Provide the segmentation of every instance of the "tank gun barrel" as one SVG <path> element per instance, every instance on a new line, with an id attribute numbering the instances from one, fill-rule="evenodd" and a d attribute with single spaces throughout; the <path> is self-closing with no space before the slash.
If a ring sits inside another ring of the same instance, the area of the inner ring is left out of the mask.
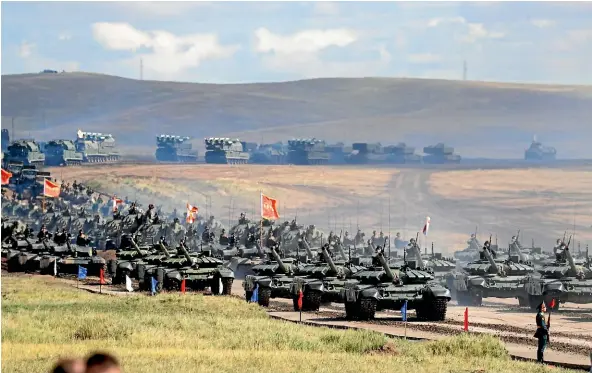
<path id="1" fill-rule="evenodd" d="M 194 263 L 193 262 L 191 257 L 186 247 L 185 246 L 184 242 L 179 243 L 179 247 L 183 255 L 189 263 L 190 264 Z"/>
<path id="2" fill-rule="evenodd" d="M 576 273 L 578 272 L 577 268 L 574 261 L 570 251 L 569 248 L 569 247 L 571 240 L 571 235 L 566 246 L 566 247 L 564 250 L 567 259 L 570 267 L 573 272 Z"/>
<path id="3" fill-rule="evenodd" d="M 159 248 L 166 257 L 166 258 L 170 258 L 171 255 L 170 254 L 166 247 L 162 241 L 163 240 L 160 240 L 158 246 Z"/>
<path id="4" fill-rule="evenodd" d="M 305 237 L 302 237 L 299 241 L 302 245 L 310 258 L 313 258 L 314 256 L 311 250 L 310 246 L 307 241 Z"/>
<path id="5" fill-rule="evenodd" d="M 494 270 L 497 275 L 499 273 L 499 269 L 492 256 L 489 249 L 484 247 L 483 250 L 484 254 L 489 262 L 491 266 Z M 491 242 L 491 234 L 490 237 L 490 241 L 488 242 Z"/>
<path id="6" fill-rule="evenodd" d="M 329 266 L 334 273 L 337 274 L 339 273 L 338 269 L 331 257 L 327 249 L 327 246 L 323 246 L 321 247 L 322 253 L 326 261 L 329 265 Z"/>
<path id="7" fill-rule="evenodd" d="M 273 246 L 269 248 L 274 259 L 278 264 L 283 273 L 287 273 L 285 274 L 289 273 L 289 269 L 281 259 L 279 255 L 276 251 L 274 246 Z"/>
<path id="8" fill-rule="evenodd" d="M 143 255 L 143 254 L 135 241 L 133 237 L 131 239 L 130 237 L 130 242 L 131 242 L 133 247 L 137 253 L 141 256 Z"/>
<path id="9" fill-rule="evenodd" d="M 376 254 L 389 280 L 394 281 L 396 278 L 395 274 L 392 271 L 388 265 L 387 261 L 386 261 L 382 252 L 380 252 Z"/>

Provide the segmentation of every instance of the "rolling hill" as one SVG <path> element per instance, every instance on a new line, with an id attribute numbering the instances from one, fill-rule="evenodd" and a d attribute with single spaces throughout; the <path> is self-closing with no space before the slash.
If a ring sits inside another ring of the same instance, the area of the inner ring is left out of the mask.
<path id="1" fill-rule="evenodd" d="M 209 136 L 230 136 L 257 142 L 268 142 L 297 137 L 325 138 L 328 142 L 379 141 L 384 144 L 405 141 L 419 148 L 441 141 L 455 147 L 462 155 L 507 158 L 520 158 L 535 133 L 544 144 L 558 147 L 558 157 L 592 157 L 592 151 L 585 140 L 592 136 L 592 86 L 557 86 L 418 79 L 384 78 L 347 78 L 318 79 L 273 83 L 231 84 L 210 84 L 146 81 L 89 73 L 63 73 L 57 74 L 2 75 L 2 128 L 10 128 L 14 116 L 16 137 L 34 137 L 45 140 L 58 137 L 72 138 L 78 128 L 88 131 L 113 133 L 123 146 L 153 152 L 155 134 L 171 133 L 196 137 L 195 143 L 201 146 L 201 138 Z"/>

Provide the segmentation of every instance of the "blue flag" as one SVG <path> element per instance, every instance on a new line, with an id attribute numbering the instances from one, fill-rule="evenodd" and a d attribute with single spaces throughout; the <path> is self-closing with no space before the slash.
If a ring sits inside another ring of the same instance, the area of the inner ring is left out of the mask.
<path id="1" fill-rule="evenodd" d="M 81 266 L 79 266 L 78 271 L 78 279 L 85 279 L 87 275 L 87 269 Z"/>
<path id="2" fill-rule="evenodd" d="M 252 302 L 258 302 L 258 284 L 256 284 L 256 285 L 250 300 Z"/>
<path id="3" fill-rule="evenodd" d="M 156 292 L 156 288 L 158 281 L 156 281 L 154 277 L 151 277 L 151 293 L 154 295 Z"/>
<path id="4" fill-rule="evenodd" d="M 407 321 L 407 300 L 405 300 L 405 302 L 401 309 L 400 310 L 402 315 L 402 319 L 403 321 Z"/>

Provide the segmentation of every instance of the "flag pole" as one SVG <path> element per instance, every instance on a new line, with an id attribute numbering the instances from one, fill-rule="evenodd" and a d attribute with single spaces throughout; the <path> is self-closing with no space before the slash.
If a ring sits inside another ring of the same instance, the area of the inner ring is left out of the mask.
<path id="1" fill-rule="evenodd" d="M 263 253 L 264 252 L 265 252 L 263 241 L 263 195 L 261 189 L 260 191 L 260 247 Z"/>
<path id="2" fill-rule="evenodd" d="M 407 318 L 404 323 L 404 337 L 406 341 L 407 335 Z"/>

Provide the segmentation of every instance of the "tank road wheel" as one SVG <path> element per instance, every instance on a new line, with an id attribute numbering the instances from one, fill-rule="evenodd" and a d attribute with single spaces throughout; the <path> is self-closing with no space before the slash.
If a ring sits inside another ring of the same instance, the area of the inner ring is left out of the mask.
<path id="1" fill-rule="evenodd" d="M 251 291 L 245 291 L 245 300 L 248 302 L 252 301 L 251 300 L 251 296 L 252 298 L 253 292 Z"/>
<path id="2" fill-rule="evenodd" d="M 44 258 L 40 260 L 39 268 L 40 274 L 44 275 L 53 274 L 53 263 L 51 259 L 49 258 Z"/>
<path id="3" fill-rule="evenodd" d="M 145 265 L 143 264 L 137 264 L 136 268 L 137 272 L 137 277 L 139 282 L 139 286 L 140 290 L 143 290 L 144 289 L 145 277 Z"/>
<path id="4" fill-rule="evenodd" d="M 345 302 L 346 319 L 351 320 L 355 320 L 358 318 L 359 310 L 359 303 L 357 302 Z"/>
<path id="5" fill-rule="evenodd" d="M 160 293 L 163 289 L 164 281 L 165 277 L 165 273 L 163 268 L 160 268 L 156 269 L 156 282 L 157 280 L 156 289 L 157 293 Z"/>
<path id="6" fill-rule="evenodd" d="M 219 295 L 220 293 L 220 285 L 219 281 L 220 279 L 219 275 L 215 275 L 217 276 L 214 276 L 211 282 L 210 287 L 212 295 Z"/>
<path id="7" fill-rule="evenodd" d="M 116 275 L 117 269 L 117 261 L 114 259 L 110 259 L 107 263 L 108 270 L 107 271 L 110 276 L 113 277 Z"/>
<path id="8" fill-rule="evenodd" d="M 19 272 L 20 270 L 20 266 L 16 255 L 8 259 L 7 264 L 7 271 L 10 272 Z"/>
<path id="9" fill-rule="evenodd" d="M 258 300 L 258 304 L 263 307 L 269 307 L 269 304 L 271 296 L 271 288 L 261 288 L 260 290 L 259 288 Z"/>
<path id="10" fill-rule="evenodd" d="M 165 278 L 164 289 L 168 291 L 176 291 L 176 292 L 180 291 L 180 282 L 175 279 Z"/>
<path id="11" fill-rule="evenodd" d="M 361 320 L 372 320 L 375 318 L 375 314 L 377 305 L 376 299 L 372 298 L 363 298 L 358 302 L 360 302 L 358 312 L 358 318 Z"/>
<path id="12" fill-rule="evenodd" d="M 322 293 L 319 291 L 305 291 L 303 295 L 303 311 L 318 311 L 320 307 L 321 303 Z"/>
<path id="13" fill-rule="evenodd" d="M 416 311 L 418 319 L 422 320 L 431 321 L 444 321 L 446 316 L 447 308 L 447 300 L 443 298 L 435 298 L 420 305 L 420 306 Z"/>
<path id="14" fill-rule="evenodd" d="M 225 295 L 231 295 L 232 291 L 232 287 L 234 279 L 232 278 L 223 278 L 222 281 L 223 288 L 222 290 L 222 294 Z"/>

